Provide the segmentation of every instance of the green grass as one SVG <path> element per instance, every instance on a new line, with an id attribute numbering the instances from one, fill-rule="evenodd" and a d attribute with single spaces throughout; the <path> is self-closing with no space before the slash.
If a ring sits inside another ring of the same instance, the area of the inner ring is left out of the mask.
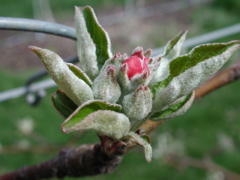
<path id="1" fill-rule="evenodd" d="M 59 16 L 62 17 L 67 14 L 73 14 L 74 6 L 84 6 L 89 5 L 95 8 L 112 7 L 116 6 L 117 5 L 123 5 L 124 1 L 125 0 L 117 0 L 113 1 L 109 0 L 97 0 L 99 1 L 91 0 L 66 0 L 68 1 L 62 0 L 49 0 L 50 5 L 52 9 L 53 14 L 56 19 L 59 19 Z M 0 16 L 13 17 L 33 18 L 33 8 L 32 1 L 20 1 L 10 0 L 6 1 L 2 0 L 0 2 Z"/>

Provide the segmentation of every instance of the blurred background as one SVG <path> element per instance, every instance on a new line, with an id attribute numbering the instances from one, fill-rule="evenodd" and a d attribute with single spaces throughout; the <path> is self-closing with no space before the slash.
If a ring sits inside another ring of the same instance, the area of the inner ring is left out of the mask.
<path id="1" fill-rule="evenodd" d="M 99 21 L 111 37 L 113 53 L 120 52 L 130 55 L 135 46 L 141 46 L 145 49 L 154 48 L 156 53 L 160 53 L 167 41 L 181 31 L 187 29 L 189 30 L 188 39 L 192 40 L 188 44 L 184 51 L 189 50 L 200 42 L 224 42 L 240 39 L 240 0 L 234 0 L 129 0 L 87 0 L 35 0 L 29 1 L 0 0 L 0 16 L 36 19 L 58 23 L 74 27 L 74 5 L 81 6 L 89 5 L 94 8 Z M 240 178 L 240 82 L 236 82 L 214 92 L 195 103 L 185 115 L 168 121 L 159 127 L 151 134 L 154 153 L 152 163 L 146 163 L 141 147 L 134 149 L 125 156 L 121 165 L 113 174 L 82 178 L 88 180 L 122 179 L 126 180 L 135 178 L 141 180 L 149 179 L 180 180 L 236 180 Z M 65 147 L 75 147 L 81 144 L 98 142 L 95 133 L 79 134 L 80 133 L 63 134 L 60 129 L 60 124 L 64 121 L 53 107 L 50 99 L 52 94 L 58 87 L 53 87 L 46 89 L 40 87 L 37 92 L 27 95 L 27 101 L 24 95 L 26 91 L 25 87 L 26 81 L 43 68 L 38 58 L 28 49 L 29 44 L 53 50 L 58 53 L 61 57 L 66 58 L 76 54 L 76 42 L 65 38 L 37 33 L 0 30 L 0 74 L 1 78 L 0 89 L 0 174 L 15 170 L 23 166 L 35 164 L 52 158 L 61 149 Z M 35 107 L 29 105 L 35 94 L 39 97 L 44 96 Z M 230 60 L 227 66 L 240 59 L 240 54 L 238 51 Z M 37 80 L 44 80 L 49 78 L 45 76 Z M 18 98 L 14 98 L 16 92 L 20 93 Z"/>

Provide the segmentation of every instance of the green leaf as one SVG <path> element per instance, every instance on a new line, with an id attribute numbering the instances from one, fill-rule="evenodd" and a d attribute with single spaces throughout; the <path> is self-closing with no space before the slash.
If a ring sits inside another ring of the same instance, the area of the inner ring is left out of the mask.
<path id="1" fill-rule="evenodd" d="M 90 86 L 92 85 L 92 81 L 91 80 L 81 69 L 74 65 L 70 63 L 67 63 L 67 64 L 69 68 L 78 78 L 82 80 L 87 84 Z"/>
<path id="2" fill-rule="evenodd" d="M 154 121 L 159 121 L 161 120 L 173 118 L 180 115 L 184 114 L 191 106 L 194 100 L 195 95 L 194 90 L 192 93 L 188 95 L 178 99 L 173 103 L 166 109 L 158 112 L 153 113 L 150 117 L 151 120 Z"/>
<path id="3" fill-rule="evenodd" d="M 164 52 L 162 56 L 163 57 L 169 60 L 173 59 L 174 58 L 175 58 L 180 55 L 180 53 L 181 49 L 186 37 L 188 31 L 183 31 L 181 32 L 175 37 L 169 41 L 166 45 L 164 49 Z"/>
<path id="4" fill-rule="evenodd" d="M 210 44 L 201 45 L 199 46 L 194 48 L 189 54 L 182 56 L 178 57 L 171 62 L 170 65 L 170 76 L 164 81 L 160 84 L 165 84 L 165 86 L 169 84 L 172 79 L 182 74 L 187 70 L 196 66 L 200 63 L 206 61 L 205 64 L 201 64 L 203 69 L 205 67 L 207 68 L 202 70 L 204 70 L 204 76 L 206 76 L 205 73 L 210 74 L 211 74 L 220 68 L 228 59 L 239 47 L 239 41 L 233 41 L 228 43 Z"/>
<path id="5" fill-rule="evenodd" d="M 169 67 L 170 69 L 170 73 L 168 77 L 164 80 L 155 84 L 152 88 L 152 91 L 154 96 L 153 107 L 155 112 L 160 108 L 164 108 L 166 105 L 171 103 L 180 97 L 185 96 L 219 70 L 222 66 L 230 57 L 240 46 L 239 41 L 232 41 L 228 43 L 205 44 L 195 47 L 190 53 L 176 58 L 172 60 Z"/>
<path id="6" fill-rule="evenodd" d="M 150 135 L 147 134 L 139 136 L 148 143 L 151 144 L 151 139 Z"/>
<path id="7" fill-rule="evenodd" d="M 80 122 L 86 117 L 90 114 L 96 111 L 101 110 L 109 110 L 119 112 L 121 111 L 121 106 L 117 104 L 111 104 L 105 101 L 99 100 L 90 100 L 92 101 L 88 101 L 77 108 L 75 112 L 67 119 L 66 119 L 62 125 L 62 128 L 64 132 L 68 129 L 69 129 L 74 126 L 78 123 Z"/>
<path id="8" fill-rule="evenodd" d="M 98 66 L 100 70 L 103 65 L 104 65 L 105 61 L 111 57 L 112 57 L 111 48 L 111 44 L 110 39 L 107 33 L 102 27 L 99 23 L 94 12 L 92 8 L 88 6 L 87 6 L 83 9 L 83 13 L 85 20 L 87 29 L 93 41 L 96 46 L 96 51 Z"/>
<path id="9" fill-rule="evenodd" d="M 85 117 L 79 122 L 73 126 L 69 127 L 67 127 L 63 126 L 62 130 L 64 131 L 62 132 L 68 133 L 74 131 L 78 131 L 83 132 L 92 130 L 97 132 L 100 135 L 102 135 L 110 137 L 115 140 L 119 140 L 128 134 L 130 127 L 130 123 L 128 117 L 124 114 L 109 110 L 98 110 L 91 113 Z M 71 119 L 71 117 L 68 118 Z"/>
<path id="10" fill-rule="evenodd" d="M 144 139 L 137 134 L 131 131 L 131 132 L 128 133 L 129 138 L 130 136 L 130 141 L 139 145 L 143 147 L 144 148 L 145 158 L 147 162 L 151 162 L 152 156 L 152 148 L 150 144 Z"/>
<path id="11" fill-rule="evenodd" d="M 92 90 L 89 85 L 85 83 L 82 79 L 80 79 L 70 70 L 68 66 L 60 56 L 59 56 L 54 52 L 46 49 L 42 49 L 34 46 L 30 46 L 29 49 L 33 50 L 39 57 L 48 72 L 48 73 L 51 77 L 56 83 L 66 94 L 75 104 L 79 105 L 89 100 L 94 99 L 93 93 Z"/>
<path id="12" fill-rule="evenodd" d="M 63 117 L 66 118 L 70 116 L 77 108 L 78 107 L 64 92 L 60 90 L 57 90 L 52 96 L 52 101 L 54 106 Z"/>
<path id="13" fill-rule="evenodd" d="M 152 77 L 150 84 L 150 86 L 154 85 L 159 82 L 165 80 L 169 75 L 170 74 L 169 65 L 172 59 L 173 59 L 180 55 L 180 53 L 181 49 L 186 37 L 187 31 L 182 31 L 175 37 L 167 43 L 164 49 L 164 51 L 162 55 L 160 55 L 161 58 L 160 65 L 154 73 L 150 74 Z M 155 60 L 160 56 L 156 56 L 155 59 Z"/>
<path id="14" fill-rule="evenodd" d="M 89 34 L 83 14 L 80 8 L 76 7 L 75 8 L 75 22 L 76 26 L 77 46 L 77 51 L 79 59 L 80 64 L 79 65 L 82 70 L 92 79 L 94 79 L 97 75 L 99 72 L 97 59 L 96 50 L 96 46 L 93 41 L 90 34 Z"/>

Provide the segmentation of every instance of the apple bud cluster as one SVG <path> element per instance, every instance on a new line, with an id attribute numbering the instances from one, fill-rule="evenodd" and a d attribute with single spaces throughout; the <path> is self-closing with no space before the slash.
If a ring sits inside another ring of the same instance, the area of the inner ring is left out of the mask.
<path id="1" fill-rule="evenodd" d="M 137 144 L 144 147 L 146 160 L 151 162 L 152 149 L 149 143 L 137 131 L 146 120 L 150 119 L 154 121 L 164 120 L 178 116 L 186 112 L 190 107 L 194 99 L 194 89 L 217 71 L 230 57 L 240 46 L 239 41 L 232 41 L 227 43 L 209 44 L 201 45 L 194 48 L 187 54 L 180 56 L 180 51 L 186 37 L 187 31 L 182 32 L 168 42 L 163 53 L 156 56 L 151 56 L 151 50 L 144 51 L 142 47 L 137 47 L 129 57 L 125 54 L 116 53 L 113 57 L 111 50 L 111 44 L 109 36 L 99 23 L 92 8 L 87 6 L 83 9 L 76 7 L 76 16 L 77 48 L 79 60 L 79 67 L 72 64 L 65 63 L 62 58 L 52 51 L 32 46 L 30 47 L 39 57 L 53 80 L 57 83 L 61 90 L 56 92 L 52 97 L 54 106 L 65 119 L 62 125 L 62 131 L 66 133 L 74 131 L 79 131 L 83 132 L 93 130 L 101 137 L 105 136 L 111 141 L 116 142 L 120 141 L 126 144 Z"/>

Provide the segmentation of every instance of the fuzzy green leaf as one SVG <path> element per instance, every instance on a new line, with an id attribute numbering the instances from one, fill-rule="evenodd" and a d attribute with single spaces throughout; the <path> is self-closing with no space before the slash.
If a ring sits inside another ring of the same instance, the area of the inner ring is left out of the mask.
<path id="1" fill-rule="evenodd" d="M 144 149 L 145 154 L 145 158 L 147 162 L 151 162 L 152 156 L 152 148 L 150 144 L 137 134 L 131 131 L 131 132 L 128 133 L 129 138 L 130 136 L 130 141 L 132 141 L 132 142 L 137 144 L 143 147 Z"/>
<path id="2" fill-rule="evenodd" d="M 105 61 L 111 57 L 112 57 L 111 48 L 111 44 L 110 39 L 107 33 L 102 27 L 99 23 L 92 8 L 88 6 L 87 6 L 83 9 L 83 13 L 85 20 L 87 29 L 93 41 L 96 46 L 96 51 L 98 66 L 100 70 L 103 65 L 104 65 Z"/>
<path id="3" fill-rule="evenodd" d="M 170 65 L 170 74 L 168 78 L 164 81 L 159 84 L 158 86 L 162 86 L 162 85 L 166 87 L 171 81 L 173 78 L 177 77 L 181 74 L 182 74 L 189 69 L 190 69 L 196 66 L 200 63 L 206 61 L 206 66 L 207 64 L 206 69 L 203 70 L 206 72 L 202 75 L 206 77 L 205 73 L 209 74 L 211 74 L 220 68 L 225 62 L 233 53 L 233 52 L 239 48 L 239 41 L 233 41 L 228 43 L 210 44 L 201 45 L 199 46 L 194 48 L 189 54 L 182 56 L 178 57 L 171 62 Z M 205 64 L 201 64 L 202 66 L 205 65 Z"/>
<path id="4" fill-rule="evenodd" d="M 75 8 L 75 20 L 76 28 L 77 44 L 77 48 L 78 58 L 80 63 L 79 64 L 80 68 L 92 79 L 94 79 L 97 75 L 99 72 L 97 60 L 96 50 L 96 46 L 93 41 L 90 34 L 89 34 L 83 14 L 80 8 L 76 7 Z"/>
<path id="5" fill-rule="evenodd" d="M 78 107 L 64 92 L 60 90 L 57 90 L 52 96 L 52 101 L 54 106 L 63 117 L 66 118 L 70 116 L 77 108 Z"/>
<path id="6" fill-rule="evenodd" d="M 63 132 L 68 133 L 74 131 L 78 131 L 83 132 L 92 130 L 96 132 L 100 135 L 102 135 L 110 137 L 116 140 L 120 140 L 120 139 L 128 134 L 130 127 L 130 123 L 128 117 L 124 114 L 109 110 L 97 110 L 87 115 L 86 117 L 76 124 L 74 126 L 68 127 L 63 126 Z M 68 118 L 71 119 L 74 115 Z"/>
<path id="7" fill-rule="evenodd" d="M 190 53 L 176 58 L 172 60 L 169 67 L 170 73 L 168 77 L 164 80 L 156 84 L 152 87 L 152 91 L 154 96 L 154 111 L 156 111 L 160 108 L 162 108 L 171 103 L 180 97 L 184 96 L 188 94 L 199 85 L 206 80 L 218 70 L 222 67 L 222 66 L 230 57 L 240 46 L 239 41 L 231 41 L 233 42 L 225 43 L 207 44 L 198 46 L 193 49 Z"/>
<path id="8" fill-rule="evenodd" d="M 67 63 L 68 66 L 71 71 L 80 79 L 84 81 L 84 82 L 90 86 L 92 85 L 92 81 L 91 80 L 81 69 L 74 65 L 69 63 Z"/>
<path id="9" fill-rule="evenodd" d="M 69 68 L 67 64 L 63 61 L 63 59 L 54 52 L 46 49 L 43 49 L 33 46 L 28 47 L 37 54 L 51 77 L 56 83 L 66 94 L 75 104 L 79 105 L 85 102 L 94 98 L 93 93 L 89 85 L 86 84 L 83 80 L 78 78 Z"/>
<path id="10" fill-rule="evenodd" d="M 74 113 L 67 119 L 66 119 L 62 125 L 62 128 L 64 132 L 76 125 L 78 123 L 82 121 L 85 117 L 94 112 L 100 110 L 109 110 L 118 112 L 121 111 L 121 106 L 117 104 L 111 104 L 105 101 L 97 100 L 92 100 L 85 103 L 78 107 Z"/>
<path id="11" fill-rule="evenodd" d="M 151 139 L 150 135 L 147 134 L 139 136 L 148 143 L 151 144 Z"/>
<path id="12" fill-rule="evenodd" d="M 195 94 L 194 91 L 192 93 L 177 100 L 173 103 L 166 109 L 159 112 L 156 112 L 151 115 L 150 118 L 153 121 L 157 121 L 172 118 L 183 114 L 189 109 L 192 104 L 193 103 Z"/>
<path id="13" fill-rule="evenodd" d="M 181 32 L 175 37 L 169 41 L 165 47 L 164 52 L 162 56 L 163 57 L 170 60 L 174 58 L 175 58 L 180 55 L 180 53 L 181 49 L 186 37 L 187 31 L 183 31 Z"/>
<path id="14" fill-rule="evenodd" d="M 160 55 L 161 57 L 160 65 L 154 73 L 151 74 L 152 78 L 150 84 L 150 86 L 154 85 L 158 82 L 165 80 L 169 75 L 170 74 L 169 65 L 172 59 L 173 59 L 179 56 L 180 54 L 181 49 L 186 37 L 187 31 L 182 31 L 175 37 L 167 43 L 164 49 L 164 51 L 162 55 Z M 156 56 L 155 59 L 156 59 L 160 56 Z"/>

